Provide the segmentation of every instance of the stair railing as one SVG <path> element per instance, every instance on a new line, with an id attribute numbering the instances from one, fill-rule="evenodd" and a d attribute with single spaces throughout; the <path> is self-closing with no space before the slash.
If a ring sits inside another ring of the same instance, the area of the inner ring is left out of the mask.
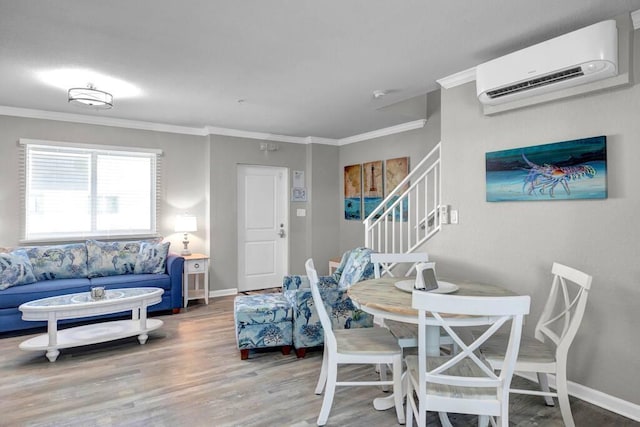
<path id="1" fill-rule="evenodd" d="M 404 253 L 413 252 L 440 230 L 441 226 L 439 211 L 441 202 L 441 142 L 435 146 L 411 172 L 378 206 L 364 221 L 365 229 L 365 246 L 382 253 Z"/>

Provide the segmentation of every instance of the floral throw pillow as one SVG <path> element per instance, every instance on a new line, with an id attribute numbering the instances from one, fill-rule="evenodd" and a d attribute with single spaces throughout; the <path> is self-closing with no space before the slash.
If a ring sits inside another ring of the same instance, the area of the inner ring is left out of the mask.
<path id="1" fill-rule="evenodd" d="M 93 240 L 88 240 L 86 244 L 88 259 L 88 277 L 103 277 L 115 275 L 133 274 L 135 267 L 137 258 L 142 242 L 138 241 L 112 242 L 104 242 Z"/>
<path id="2" fill-rule="evenodd" d="M 161 274 L 165 273 L 167 259 L 170 242 L 161 243 L 147 242 L 141 242 L 140 251 L 136 260 L 134 272 L 136 274 Z"/>
<path id="3" fill-rule="evenodd" d="M 46 246 L 37 246 L 25 248 L 33 268 L 34 274 L 37 280 L 49 280 L 69 278 L 76 278 L 87 277 L 87 253 L 85 244 L 81 243 Z"/>
<path id="4" fill-rule="evenodd" d="M 28 284 L 36 281 L 30 261 L 26 251 L 21 249 L 8 253 L 0 253 L 0 290 L 4 290 L 11 286 Z"/>

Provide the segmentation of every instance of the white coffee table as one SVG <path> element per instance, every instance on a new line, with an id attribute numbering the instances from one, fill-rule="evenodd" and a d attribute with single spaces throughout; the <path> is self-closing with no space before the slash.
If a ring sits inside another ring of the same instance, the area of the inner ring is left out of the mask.
<path id="1" fill-rule="evenodd" d="M 163 322 L 158 319 L 147 319 L 147 307 L 160 302 L 164 290 L 159 288 L 129 288 L 106 290 L 105 298 L 93 301 L 89 292 L 71 294 L 40 299 L 21 304 L 19 310 L 23 312 L 22 319 L 29 321 L 48 321 L 48 333 L 34 337 L 23 342 L 19 346 L 21 350 L 37 351 L 46 350 L 46 356 L 53 363 L 59 355 L 59 349 L 98 343 L 137 335 L 140 344 L 145 344 L 148 338 L 147 333 L 162 326 Z M 65 329 L 58 331 L 56 321 L 64 319 L 76 319 L 91 316 L 122 312 L 132 311 L 132 319 L 102 322 Z"/>

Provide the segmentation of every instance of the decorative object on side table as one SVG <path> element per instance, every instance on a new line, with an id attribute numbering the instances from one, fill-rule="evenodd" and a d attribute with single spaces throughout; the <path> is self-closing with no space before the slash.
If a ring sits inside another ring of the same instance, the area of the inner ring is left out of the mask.
<path id="1" fill-rule="evenodd" d="M 209 283 L 208 266 L 209 256 L 198 253 L 194 253 L 183 257 L 185 258 L 183 278 L 183 291 L 184 307 L 186 308 L 189 300 L 198 299 L 204 299 L 206 304 L 208 305 L 209 293 Z M 195 280 L 195 286 L 193 290 L 189 290 L 189 275 L 196 275 Z M 202 290 L 200 287 L 200 274 L 204 275 L 203 285 Z"/>

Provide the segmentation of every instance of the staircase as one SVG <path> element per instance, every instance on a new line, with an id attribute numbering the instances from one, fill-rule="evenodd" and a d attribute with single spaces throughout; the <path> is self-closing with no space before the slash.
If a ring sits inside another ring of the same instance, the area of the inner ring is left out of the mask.
<path id="1" fill-rule="evenodd" d="M 365 246 L 381 253 L 404 253 L 413 252 L 439 231 L 441 227 L 441 219 L 439 214 L 441 201 L 441 143 L 438 143 L 417 166 L 413 168 L 411 172 L 379 205 L 364 221 L 365 229 Z"/>

